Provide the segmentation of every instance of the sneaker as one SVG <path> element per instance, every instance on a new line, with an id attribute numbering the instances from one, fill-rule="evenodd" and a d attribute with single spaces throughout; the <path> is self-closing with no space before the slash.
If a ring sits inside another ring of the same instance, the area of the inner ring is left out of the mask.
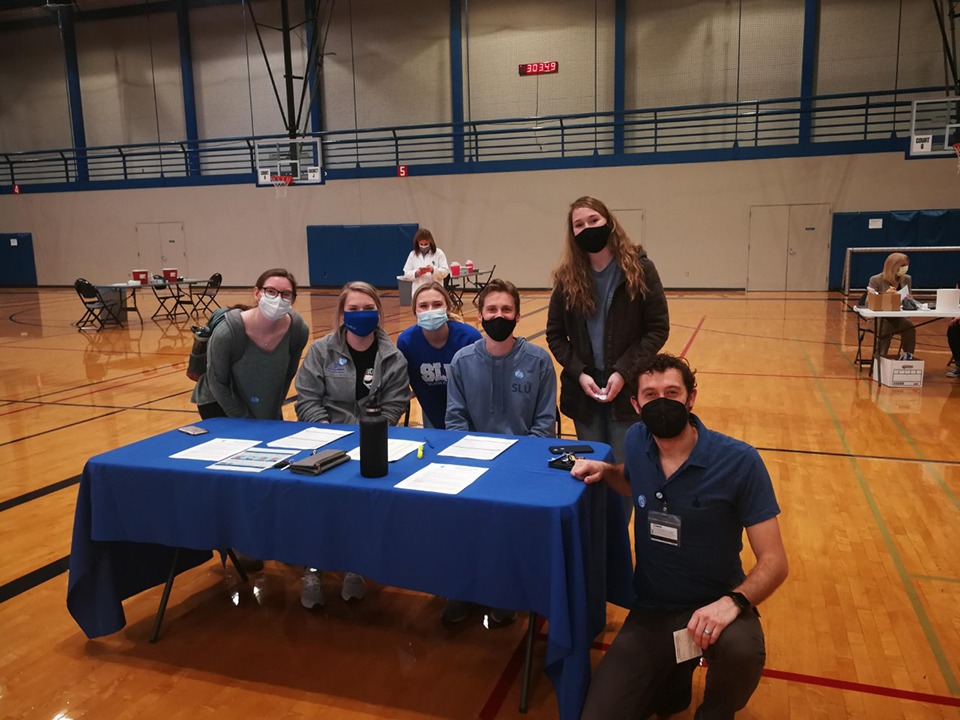
<path id="1" fill-rule="evenodd" d="M 348 601 L 352 599 L 361 600 L 365 597 L 366 589 L 366 585 L 363 577 L 357 573 L 347 572 L 344 577 L 341 594 L 344 601 Z"/>
<path id="2" fill-rule="evenodd" d="M 451 623 L 459 623 L 466 619 L 470 615 L 472 604 L 467 602 L 456 600 L 448 599 L 441 615 L 441 620 Z"/>
<path id="3" fill-rule="evenodd" d="M 517 612 L 514 611 L 496 608 L 490 608 L 490 617 L 493 622 L 504 625 L 511 623 L 517 618 Z"/>
<path id="4" fill-rule="evenodd" d="M 956 378 L 960 377 L 960 366 L 958 366 L 953 369 L 949 371 L 946 375 L 949 378 Z"/>
<path id="5" fill-rule="evenodd" d="M 321 606 L 325 605 L 326 600 L 322 586 L 320 572 L 314 569 L 306 569 L 302 577 L 301 603 L 304 608 L 311 609 L 317 605 Z"/>

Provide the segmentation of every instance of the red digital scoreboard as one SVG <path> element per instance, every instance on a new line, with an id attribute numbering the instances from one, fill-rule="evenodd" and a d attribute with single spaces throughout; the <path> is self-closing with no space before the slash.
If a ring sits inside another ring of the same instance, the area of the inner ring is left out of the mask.
<path id="1" fill-rule="evenodd" d="M 558 73 L 559 66 L 557 61 L 550 62 L 528 63 L 519 65 L 519 76 L 531 75 L 552 74 Z"/>

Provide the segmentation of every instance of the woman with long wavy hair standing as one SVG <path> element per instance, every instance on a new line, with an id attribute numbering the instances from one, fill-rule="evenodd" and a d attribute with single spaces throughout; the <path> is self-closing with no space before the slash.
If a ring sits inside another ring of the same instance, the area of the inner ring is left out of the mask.
<path id="1" fill-rule="evenodd" d="M 658 353 L 669 336 L 669 320 L 667 302 L 657 270 L 641 246 L 632 242 L 609 209 L 600 200 L 587 196 L 574 201 L 568 213 L 564 254 L 553 274 L 554 286 L 549 306 L 546 337 L 550 350 L 562 368 L 560 402 L 561 412 L 574 420 L 578 439 L 605 442 L 612 447 L 616 462 L 623 462 L 623 442 L 627 429 L 640 419 L 631 402 L 631 387 L 636 388 L 638 366 L 643 360 Z M 631 510 L 629 498 L 625 498 L 628 516 Z"/>

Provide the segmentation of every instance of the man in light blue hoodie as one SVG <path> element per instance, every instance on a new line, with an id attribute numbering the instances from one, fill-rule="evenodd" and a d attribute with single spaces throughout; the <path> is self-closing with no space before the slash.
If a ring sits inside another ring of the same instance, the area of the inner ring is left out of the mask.
<path id="1" fill-rule="evenodd" d="M 454 356 L 449 372 L 446 429 L 517 435 L 555 437 L 557 405 L 557 379 L 552 358 L 546 350 L 513 335 L 520 313 L 519 293 L 513 283 L 499 279 L 492 279 L 479 295 L 479 318 L 487 337 L 463 348 Z"/>

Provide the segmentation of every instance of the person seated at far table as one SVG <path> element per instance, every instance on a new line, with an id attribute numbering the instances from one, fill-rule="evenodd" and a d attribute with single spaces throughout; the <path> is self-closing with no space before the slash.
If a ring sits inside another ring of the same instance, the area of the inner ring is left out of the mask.
<path id="1" fill-rule="evenodd" d="M 905 289 L 909 292 L 912 287 L 912 278 L 907 273 L 909 266 L 909 259 L 907 255 L 900 253 L 892 253 L 886 259 L 881 273 L 871 277 L 867 287 L 877 293 L 882 294 L 891 290 L 898 291 Z M 899 334 L 901 339 L 901 351 L 899 359 L 904 360 L 912 360 L 916 349 L 916 331 L 912 323 L 904 318 L 884 318 L 880 324 L 880 334 L 886 336 L 880 340 L 878 350 L 881 355 L 886 356 L 894 333 Z"/>

